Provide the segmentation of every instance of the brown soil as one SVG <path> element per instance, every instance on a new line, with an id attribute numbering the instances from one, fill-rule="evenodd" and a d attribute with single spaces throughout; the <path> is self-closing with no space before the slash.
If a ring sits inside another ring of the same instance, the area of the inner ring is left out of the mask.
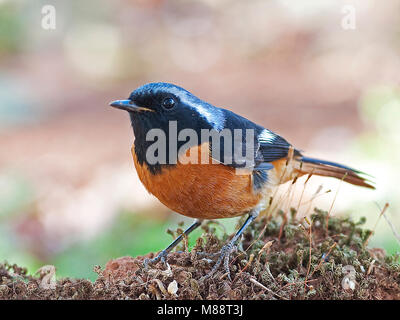
<path id="1" fill-rule="evenodd" d="M 346 218 L 329 218 L 328 235 L 326 229 L 326 212 L 316 210 L 312 216 L 311 229 L 306 220 L 300 221 L 294 218 L 295 213 L 293 209 L 291 218 L 280 221 L 263 218 L 253 224 L 245 234 L 242 242 L 237 251 L 232 254 L 230 267 L 232 282 L 220 271 L 212 278 L 204 281 L 199 279 L 209 272 L 213 264 L 210 260 L 198 257 L 196 252 L 217 252 L 230 237 L 224 234 L 223 239 L 215 238 L 212 224 L 204 226 L 204 235 L 198 239 L 196 246 L 189 252 L 183 244 L 179 252 L 174 252 L 168 256 L 169 267 L 159 263 L 145 271 L 142 265 L 144 257 L 122 257 L 108 262 L 103 270 L 99 266 L 93 269 L 99 275 L 95 282 L 83 279 L 74 279 L 66 278 L 55 281 L 46 281 L 47 270 L 43 269 L 39 277 L 27 276 L 27 270 L 14 265 L 0 264 L 0 299 L 400 299 L 400 265 L 398 256 L 386 256 L 382 249 L 364 249 L 372 232 L 359 228 L 364 221 L 354 222 Z M 175 280 L 177 285 L 177 291 L 172 288 Z M 348 275 L 349 270 L 354 270 L 353 274 Z M 146 257 L 153 257 L 152 253 Z"/>

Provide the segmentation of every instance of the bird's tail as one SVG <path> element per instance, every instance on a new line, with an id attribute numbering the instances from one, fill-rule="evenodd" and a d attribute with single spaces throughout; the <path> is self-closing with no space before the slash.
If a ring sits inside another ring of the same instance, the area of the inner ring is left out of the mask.
<path id="1" fill-rule="evenodd" d="M 346 166 L 333 162 L 301 156 L 296 159 L 297 164 L 296 168 L 300 173 L 305 174 L 310 174 L 323 176 L 332 177 L 339 179 L 354 185 L 375 189 L 369 180 L 363 177 L 364 173 Z"/>

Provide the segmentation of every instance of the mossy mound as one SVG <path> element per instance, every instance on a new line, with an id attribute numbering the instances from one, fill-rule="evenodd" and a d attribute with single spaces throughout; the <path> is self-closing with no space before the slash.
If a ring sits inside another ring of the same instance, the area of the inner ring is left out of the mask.
<path id="1" fill-rule="evenodd" d="M 170 253 L 167 266 L 160 263 L 146 271 L 142 265 L 144 257 L 124 257 L 109 261 L 104 270 L 96 266 L 94 270 L 99 276 L 95 282 L 81 279 L 71 279 L 67 278 L 52 282 L 47 280 L 44 272 L 37 278 L 27 275 L 27 270 L 14 265 L 0 264 L 0 299 L 400 299 L 400 271 L 399 256 L 387 256 L 382 249 L 371 249 L 365 248 L 372 231 L 360 228 L 365 221 L 353 222 L 350 218 L 334 217 L 327 218 L 327 212 L 316 209 L 310 219 L 300 220 L 296 219 L 294 209 L 290 218 L 269 220 L 264 217 L 255 222 L 248 228 L 238 249 L 232 254 L 230 266 L 232 281 L 221 271 L 205 281 L 199 279 L 213 267 L 213 261 L 198 256 L 197 252 L 218 252 L 231 236 L 225 235 L 220 239 L 214 236 L 213 224 L 205 225 L 203 236 L 198 239 L 196 244 L 190 253 L 183 243 L 181 252 Z"/>

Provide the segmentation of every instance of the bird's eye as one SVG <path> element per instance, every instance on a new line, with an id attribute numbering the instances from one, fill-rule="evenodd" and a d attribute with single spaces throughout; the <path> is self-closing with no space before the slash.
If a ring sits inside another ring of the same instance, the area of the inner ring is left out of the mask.
<path id="1" fill-rule="evenodd" d="M 176 102 L 175 101 L 173 98 L 170 97 L 165 99 L 162 102 L 162 106 L 166 109 L 172 109 L 175 105 Z"/>

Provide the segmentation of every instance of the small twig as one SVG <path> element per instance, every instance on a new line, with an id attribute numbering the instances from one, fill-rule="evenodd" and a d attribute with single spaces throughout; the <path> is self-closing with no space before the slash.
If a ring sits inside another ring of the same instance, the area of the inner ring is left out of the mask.
<path id="1" fill-rule="evenodd" d="M 309 202 L 309 205 L 306 212 L 310 212 L 312 204 L 314 200 L 321 191 L 323 189 L 323 185 L 322 184 L 320 185 L 319 186 L 314 194 L 311 198 Z"/>
<path id="2" fill-rule="evenodd" d="M 330 254 L 333 249 L 337 246 L 337 245 L 336 241 L 329 249 L 326 255 L 326 257 L 321 258 L 321 259 L 318 265 L 313 271 L 310 276 L 311 278 L 315 272 L 319 270 L 320 267 L 325 260 Z"/>
<path id="3" fill-rule="evenodd" d="M 278 237 L 278 241 L 280 241 L 282 236 L 284 227 L 286 225 L 288 218 L 287 220 L 287 216 L 288 215 L 284 214 L 280 228 Z"/>
<path id="4" fill-rule="evenodd" d="M 368 275 L 372 272 L 374 265 L 376 261 L 377 260 L 373 259 L 370 264 L 368 269 L 367 274 Z"/>
<path id="5" fill-rule="evenodd" d="M 299 177 L 299 173 L 297 173 L 297 174 L 294 178 L 292 182 L 291 187 L 292 189 L 290 195 L 289 193 L 290 198 L 288 204 L 288 210 L 290 210 L 292 205 L 295 193 L 297 182 Z M 297 216 L 297 212 L 296 211 L 295 217 Z"/>
<path id="6" fill-rule="evenodd" d="M 313 202 L 316 199 L 321 197 L 322 196 L 331 192 L 333 191 L 329 189 L 330 190 L 328 190 L 323 193 L 319 194 L 312 198 L 303 202 L 302 204 L 301 202 L 301 205 L 305 205 L 311 203 L 309 202 Z"/>
<path id="7" fill-rule="evenodd" d="M 288 283 L 279 289 L 279 291 L 281 291 L 285 288 L 292 285 L 303 284 L 304 284 L 318 280 L 319 279 L 308 279 L 310 280 L 306 280 L 301 282 L 292 282 Z"/>
<path id="8" fill-rule="evenodd" d="M 335 202 L 339 191 L 342 183 L 345 179 L 347 176 L 347 171 L 342 178 L 340 182 L 331 205 L 326 218 L 326 235 L 328 235 L 328 228 L 329 218 Z"/>
<path id="9" fill-rule="evenodd" d="M 285 166 L 283 171 L 279 179 L 278 187 L 276 189 L 273 196 L 273 199 L 275 199 L 278 191 L 281 185 L 282 185 L 283 179 L 285 177 L 287 170 L 288 166 L 292 161 L 294 157 L 294 147 L 292 146 L 290 146 L 288 152 L 288 154 Z M 287 189 L 285 193 L 285 194 L 280 197 L 277 203 L 273 209 L 274 210 L 270 210 L 272 206 L 272 202 L 268 208 L 267 213 L 267 218 L 271 217 L 273 212 L 278 206 L 279 205 L 282 198 L 288 191 Z"/>
<path id="10" fill-rule="evenodd" d="M 367 246 L 370 239 L 373 234 L 374 234 L 378 224 L 382 216 L 384 216 L 386 210 L 388 209 L 389 205 L 387 202 L 382 210 L 373 228 L 371 233 L 370 233 L 368 237 L 365 241 L 364 243 L 364 247 L 366 247 Z"/>
<path id="11" fill-rule="evenodd" d="M 228 276 L 230 274 L 227 272 L 223 274 L 222 274 L 220 278 L 218 279 L 221 280 L 222 280 Z"/>
<path id="12" fill-rule="evenodd" d="M 265 244 L 259 251 L 258 253 L 258 257 L 257 261 L 259 264 L 261 257 L 262 253 L 266 251 L 267 256 L 268 255 L 270 250 L 270 248 L 272 245 L 274 241 L 275 240 L 271 240 L 266 243 Z"/>
<path id="13" fill-rule="evenodd" d="M 389 225 L 391 229 L 393 234 L 400 244 L 400 236 L 398 232 L 396 230 L 394 226 L 387 216 L 386 215 L 384 212 L 383 214 L 382 214 L 386 221 Z"/>
<path id="14" fill-rule="evenodd" d="M 251 264 L 254 259 L 254 254 L 250 254 L 250 257 L 248 262 L 245 267 L 241 270 L 239 274 L 240 274 L 246 270 Z"/>
<path id="15" fill-rule="evenodd" d="M 306 284 L 311 267 L 312 255 L 312 221 L 313 220 L 309 221 L 306 216 L 304 219 L 306 220 L 309 225 L 309 247 L 310 245 L 309 252 L 309 260 L 306 277 L 305 276 L 304 286 L 306 286 Z"/>
<path id="16" fill-rule="evenodd" d="M 250 281 L 261 288 L 278 297 L 284 300 L 288 300 L 288 299 L 276 293 L 270 289 L 266 287 L 255 279 L 254 278 L 250 278 Z"/>
<path id="17" fill-rule="evenodd" d="M 300 209 L 302 198 L 303 200 L 304 193 L 308 182 L 312 176 L 314 171 L 314 168 L 308 175 L 306 181 L 304 182 L 304 186 L 301 193 L 297 208 L 296 213 L 297 211 L 296 215 L 297 215 Z"/>
<path id="18" fill-rule="evenodd" d="M 160 281 L 162 280 L 156 279 L 151 280 L 155 282 L 156 282 L 161 292 L 165 295 L 167 295 L 167 291 L 164 286 L 162 282 Z"/>

